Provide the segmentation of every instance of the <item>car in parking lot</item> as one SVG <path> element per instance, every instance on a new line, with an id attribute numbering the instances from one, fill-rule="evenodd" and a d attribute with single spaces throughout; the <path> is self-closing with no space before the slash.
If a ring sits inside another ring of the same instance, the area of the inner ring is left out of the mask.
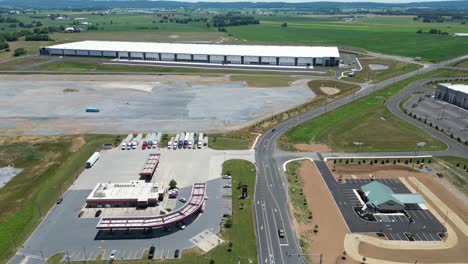
<path id="1" fill-rule="evenodd" d="M 223 188 L 231 188 L 231 184 L 225 184 L 224 183 Z"/>
<path id="2" fill-rule="evenodd" d="M 283 228 L 279 228 L 278 231 L 278 235 L 280 238 L 284 238 L 285 236 L 285 234 Z"/>
<path id="3" fill-rule="evenodd" d="M 95 217 L 99 217 L 101 215 L 102 211 L 103 210 L 97 210 L 95 214 Z"/>
<path id="4" fill-rule="evenodd" d="M 185 203 L 186 203 L 186 198 L 183 197 L 179 199 L 180 202 Z"/>
<path id="5" fill-rule="evenodd" d="M 222 179 L 231 179 L 231 175 L 227 174 L 226 174 L 222 176 Z"/>
<path id="6" fill-rule="evenodd" d="M 149 248 L 148 259 L 152 259 L 154 258 L 155 248 L 156 247 L 152 246 Z"/>
<path id="7" fill-rule="evenodd" d="M 109 258 L 110 260 L 114 260 L 115 259 L 117 250 L 112 250 Z"/>
<path id="8" fill-rule="evenodd" d="M 179 249 L 176 249 L 174 253 L 174 258 L 179 258 L 179 253 L 180 253 Z"/>
<path id="9" fill-rule="evenodd" d="M 63 201 L 63 197 L 61 197 L 57 200 L 56 204 L 59 204 Z"/>

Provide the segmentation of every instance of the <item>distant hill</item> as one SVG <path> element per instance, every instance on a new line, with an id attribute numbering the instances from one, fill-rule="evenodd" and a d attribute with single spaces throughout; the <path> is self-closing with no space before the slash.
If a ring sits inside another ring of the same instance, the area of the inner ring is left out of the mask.
<path id="1" fill-rule="evenodd" d="M 319 2 L 297 3 L 273 2 L 195 2 L 161 1 L 129 0 L 0 0 L 0 6 L 4 7 L 37 8 L 104 8 L 178 8 L 182 7 L 191 8 L 281 8 L 296 9 L 319 10 L 353 9 L 367 9 L 365 8 L 378 9 L 403 8 L 403 9 L 418 8 L 447 9 L 468 9 L 468 1 L 451 1 L 402 3 L 392 4 L 394 3 L 350 2 L 346 3 L 340 2 Z"/>

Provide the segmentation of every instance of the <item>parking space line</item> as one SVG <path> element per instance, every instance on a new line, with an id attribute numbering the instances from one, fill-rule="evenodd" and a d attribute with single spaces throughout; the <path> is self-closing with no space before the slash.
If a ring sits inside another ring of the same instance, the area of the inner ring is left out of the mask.
<path id="1" fill-rule="evenodd" d="M 135 250 L 135 253 L 133 259 L 136 259 L 138 254 L 138 250 L 139 249 Z"/>
<path id="2" fill-rule="evenodd" d="M 431 233 L 428 233 L 429 237 L 430 235 L 431 241 L 435 241 L 436 240 L 432 235 Z"/>
<path id="3" fill-rule="evenodd" d="M 418 241 L 423 241 L 423 239 L 418 235 L 420 234 L 416 233 L 412 236 L 415 237 L 417 236 L 418 237 Z"/>
<path id="4" fill-rule="evenodd" d="M 424 236 L 427 241 L 429 241 L 429 240 L 424 232 L 422 232 L 423 237 Z"/>
<path id="5" fill-rule="evenodd" d="M 397 232 L 396 235 L 399 239 L 399 240 L 403 240 Z"/>
<path id="6" fill-rule="evenodd" d="M 422 212 L 420 211 L 422 210 L 418 210 L 418 212 L 425 220 L 426 218 Z"/>
<path id="7" fill-rule="evenodd" d="M 423 210 L 426 215 L 427 216 L 429 217 L 427 218 L 433 219 L 433 217 L 430 211 L 428 210 Z"/>

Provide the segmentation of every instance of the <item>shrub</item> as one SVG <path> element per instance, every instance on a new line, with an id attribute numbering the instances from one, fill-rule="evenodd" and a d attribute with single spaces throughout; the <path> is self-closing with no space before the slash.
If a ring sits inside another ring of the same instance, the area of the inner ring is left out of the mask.
<path id="1" fill-rule="evenodd" d="M 21 56 L 27 53 L 26 49 L 24 48 L 18 48 L 14 50 L 14 56 L 16 57 Z"/>

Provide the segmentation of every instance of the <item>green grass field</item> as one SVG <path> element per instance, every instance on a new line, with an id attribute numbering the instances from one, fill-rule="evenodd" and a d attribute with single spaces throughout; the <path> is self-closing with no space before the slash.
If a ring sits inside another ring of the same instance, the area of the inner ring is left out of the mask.
<path id="1" fill-rule="evenodd" d="M 103 143 L 113 143 L 116 136 L 98 135 L 91 135 L 83 137 L 73 136 L 45 137 L 32 139 L 9 137 L 0 147 L 0 165 L 4 166 L 13 163 L 16 167 L 25 169 L 6 185 L 0 189 L 0 242 L 0 263 L 5 263 L 15 252 L 15 248 L 23 243 L 41 221 L 41 217 L 45 215 L 55 202 L 71 184 L 84 168 L 85 162 L 93 152 L 100 148 Z M 78 144 L 83 141 L 83 145 Z"/>
<path id="2" fill-rule="evenodd" d="M 463 55 L 468 48 L 468 38 L 457 38 L 447 35 L 416 34 L 416 31 L 420 28 L 428 30 L 428 27 L 438 28 L 444 31 L 454 32 L 458 30 L 465 30 L 460 25 L 454 26 L 433 24 L 427 25 L 417 24 L 379 25 L 368 23 L 309 23 L 305 18 L 303 22 L 288 23 L 288 28 L 282 28 L 279 22 L 274 21 L 270 23 L 266 22 L 259 25 L 253 25 L 228 28 L 228 32 L 238 39 L 239 42 L 274 43 L 297 45 L 329 45 L 348 46 L 355 47 L 377 52 L 400 55 L 411 57 L 421 56 L 423 60 L 432 61 L 438 61 Z"/>
<path id="3" fill-rule="evenodd" d="M 286 142 L 285 146 L 298 143 L 307 143 L 312 142 L 326 144 L 335 151 L 411 151 L 415 150 L 417 142 L 424 141 L 428 143 L 423 150 L 441 150 L 446 148 L 447 146 L 426 133 L 416 128 L 395 116 L 387 110 L 385 103 L 386 100 L 411 83 L 417 80 L 435 76 L 445 76 L 447 71 L 436 71 L 401 81 L 353 102 L 330 112 L 317 118 L 300 125 L 290 130 L 281 138 L 281 142 Z M 365 144 L 359 148 L 352 143 L 361 142 Z"/>
<path id="4" fill-rule="evenodd" d="M 233 212 L 232 219 L 232 228 L 223 228 L 220 235 L 226 242 L 202 256 L 194 251 L 182 252 L 182 258 L 177 260 L 155 260 L 156 263 L 193 264 L 210 264 L 211 258 L 217 263 L 236 263 L 239 255 L 241 263 L 250 263 L 254 264 L 258 263 L 257 259 L 252 200 L 254 195 L 256 170 L 254 164 L 243 160 L 229 160 L 224 163 L 223 168 L 223 173 L 231 173 L 232 177 L 232 208 Z M 116 261 L 113 263 L 143 264 L 147 264 L 149 260 L 136 260 Z M 243 184 L 247 184 L 249 197 L 243 200 L 239 199 L 242 191 L 240 187 Z M 50 258 L 47 263 L 50 264 L 58 264 L 63 257 L 63 254 L 59 254 Z M 109 262 L 102 260 L 100 261 L 88 261 L 89 264 L 106 264 Z M 229 242 L 232 242 L 232 250 L 228 252 Z M 214 196 L 208 199 L 216 199 Z M 77 264 L 82 262 L 72 262 Z"/>
<path id="5" fill-rule="evenodd" d="M 363 83 L 367 82 L 376 83 L 410 72 L 415 71 L 423 67 L 421 65 L 392 60 L 373 58 L 363 58 L 359 60 L 363 69 L 359 72 L 356 72 L 356 76 L 351 78 L 346 77 L 341 80 Z M 389 66 L 387 70 L 371 70 L 369 66 L 371 64 L 376 64 Z"/>

